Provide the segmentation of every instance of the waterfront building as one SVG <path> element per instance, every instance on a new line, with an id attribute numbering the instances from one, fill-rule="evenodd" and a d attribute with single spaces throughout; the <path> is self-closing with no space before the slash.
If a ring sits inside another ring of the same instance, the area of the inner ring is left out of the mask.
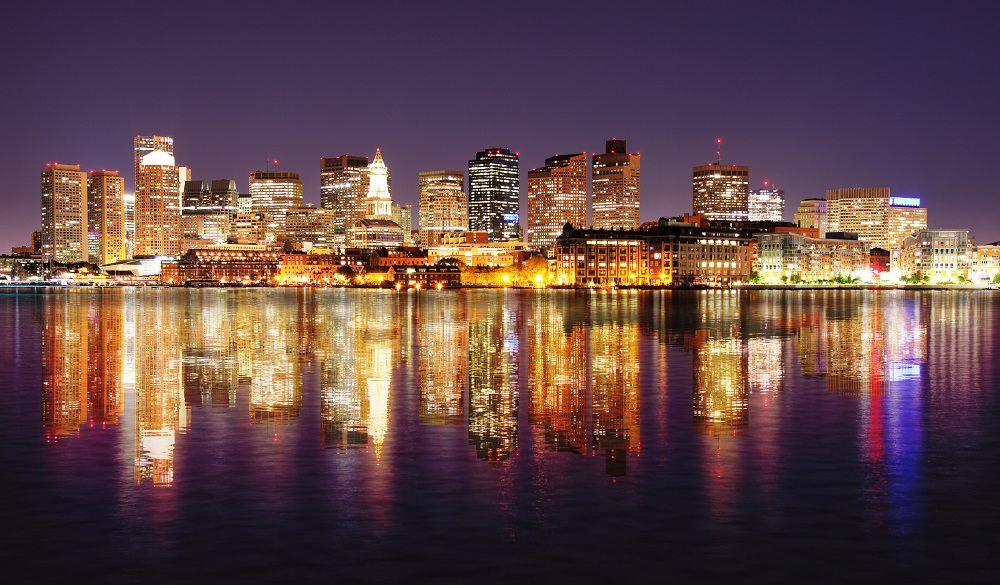
<path id="1" fill-rule="evenodd" d="M 711 221 L 746 221 L 748 217 L 749 177 L 749 166 L 723 165 L 720 158 L 719 162 L 693 167 L 693 214 L 702 216 Z"/>
<path id="2" fill-rule="evenodd" d="M 389 171 L 378 148 L 375 157 L 368 169 L 369 190 L 365 202 L 365 217 L 348 229 L 347 242 L 349 247 L 364 248 L 368 249 L 385 247 L 392 248 L 402 245 L 404 241 L 403 232 L 399 224 L 392 220 L 392 203 L 389 187 Z"/>
<path id="3" fill-rule="evenodd" d="M 536 250 L 549 250 L 567 223 L 577 228 L 587 227 L 587 157 L 585 153 L 575 154 L 559 155 L 547 158 L 543 167 L 533 169 L 528 173 L 527 218 L 528 227 L 526 240 Z"/>
<path id="4" fill-rule="evenodd" d="M 448 287 L 459 286 L 461 282 L 461 271 L 459 267 L 449 264 L 438 264 L 395 268 L 393 276 L 395 282 L 403 286 L 423 288 Z"/>
<path id="5" fill-rule="evenodd" d="M 181 206 L 180 169 L 176 166 L 174 156 L 168 152 L 161 150 L 154 150 L 144 156 L 139 164 L 135 202 L 135 244 L 134 255 L 175 255 L 181 253 L 181 235 L 180 224 Z"/>
<path id="6" fill-rule="evenodd" d="M 749 190 L 748 195 L 748 221 L 761 221 L 784 222 L 785 204 L 784 191 L 768 185 L 768 181 L 764 181 L 764 188 Z"/>
<path id="7" fill-rule="evenodd" d="M 124 178 L 119 176 L 117 171 L 91 171 L 87 186 L 89 260 L 100 265 L 112 263 L 126 258 L 124 185 Z"/>
<path id="8" fill-rule="evenodd" d="M 435 264 L 447 259 L 455 260 L 469 267 L 495 267 L 510 266 L 518 262 L 526 260 L 529 254 L 526 244 L 520 241 L 496 242 L 477 241 L 459 236 L 453 236 L 445 235 L 439 244 L 427 248 L 429 264 Z"/>
<path id="9" fill-rule="evenodd" d="M 754 269 L 763 282 L 774 283 L 802 280 L 806 282 L 831 281 L 839 277 L 860 277 L 869 272 L 869 243 L 853 238 L 815 238 L 788 232 L 755 234 L 758 243 Z"/>
<path id="10" fill-rule="evenodd" d="M 990 244 L 970 246 L 971 263 L 969 279 L 978 282 L 991 282 L 1000 272 L 1000 242 L 995 242 Z"/>
<path id="11" fill-rule="evenodd" d="M 170 285 L 224 285 L 229 284 L 242 285 L 271 284 L 275 282 L 284 254 L 280 251 L 266 250 L 261 247 L 227 247 L 191 249 L 175 260 L 161 262 L 161 282 Z"/>
<path id="12" fill-rule="evenodd" d="M 65 263 L 88 262 L 88 210 L 86 173 L 81 171 L 79 165 L 68 165 L 49 162 L 41 173 L 41 196 L 42 254 L 45 259 Z"/>
<path id="13" fill-rule="evenodd" d="M 440 234 L 469 230 L 468 205 L 466 201 L 464 186 L 464 172 L 457 170 L 437 170 L 418 173 L 419 198 L 418 202 L 419 224 L 419 245 L 426 247 L 432 245 Z"/>
<path id="14" fill-rule="evenodd" d="M 494 147 L 477 153 L 476 158 L 469 161 L 468 177 L 469 181 L 468 213 L 470 230 L 487 232 L 490 241 L 507 241 L 520 239 L 520 218 L 519 214 L 520 194 L 519 155 L 505 148 Z"/>
<path id="15" fill-rule="evenodd" d="M 628 154 L 626 140 L 613 139 L 606 141 L 606 150 L 604 154 L 594 154 L 592 158 L 592 226 L 596 229 L 620 229 L 624 230 L 637 229 L 640 224 L 640 154 Z"/>
<path id="16" fill-rule="evenodd" d="M 320 181 L 320 189 L 321 207 L 330 211 L 333 219 L 333 241 L 336 246 L 342 248 L 346 245 L 347 231 L 365 217 L 365 200 L 369 189 L 368 170 L 368 157 L 345 155 L 333 158 L 321 158 Z"/>
<path id="17" fill-rule="evenodd" d="M 950 282 L 968 278 L 973 267 L 969 251 L 969 230 L 941 229 L 921 229 L 911 236 L 906 237 L 900 247 L 897 267 L 900 273 L 905 276 L 918 274 L 930 278 L 932 282 Z"/>
<path id="18" fill-rule="evenodd" d="M 873 246 L 888 249 L 899 249 L 904 238 L 927 226 L 927 210 L 921 207 L 919 198 L 891 196 L 889 188 L 843 188 L 827 191 L 828 231 L 856 232 L 860 240 L 865 241 Z"/>
<path id="19" fill-rule="evenodd" d="M 661 220 L 659 224 L 643 230 L 606 230 L 566 228 L 556 241 L 556 274 L 559 284 L 602 286 L 631 285 L 683 286 L 696 285 L 724 285 L 745 281 L 751 269 L 751 234 L 748 230 L 705 224 Z"/>
<path id="20" fill-rule="evenodd" d="M 249 178 L 249 192 L 252 199 L 252 208 L 254 213 L 261 214 L 266 214 L 268 238 L 277 241 L 283 240 L 285 233 L 286 214 L 289 209 L 303 206 L 303 194 L 302 183 L 298 173 L 285 171 L 254 171 Z"/>
<path id="21" fill-rule="evenodd" d="M 337 272 L 345 264 L 340 255 L 328 253 L 318 253 L 294 252 L 284 254 L 277 277 L 277 283 L 283 285 L 332 284 L 338 281 Z"/>
<path id="22" fill-rule="evenodd" d="M 393 249 L 381 248 L 373 250 L 369 262 L 369 266 L 393 266 L 397 267 L 418 266 L 423 266 L 428 264 L 428 255 L 427 251 L 420 248 L 412 247 L 401 247 Z"/>
<path id="23" fill-rule="evenodd" d="M 815 228 L 819 230 L 819 238 L 825 237 L 828 225 L 828 213 L 827 200 L 823 198 L 808 198 L 801 201 L 797 210 L 793 216 L 793 221 L 798 227 L 807 228 Z"/>

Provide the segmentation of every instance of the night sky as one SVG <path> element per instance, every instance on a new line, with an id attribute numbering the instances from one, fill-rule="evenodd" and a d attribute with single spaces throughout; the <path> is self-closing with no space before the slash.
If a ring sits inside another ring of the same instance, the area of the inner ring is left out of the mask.
<path id="1" fill-rule="evenodd" d="M 667 7 L 666 3 L 469 1 L 449 3 L 132 2 L 121 3 L 22 2 L 5 8 L 0 31 L 2 99 L 0 254 L 30 242 L 30 232 L 40 227 L 39 173 L 49 161 L 120 170 L 132 191 L 132 138 L 138 134 L 172 135 L 178 164 L 192 167 L 194 179 L 235 178 L 240 192 L 246 192 L 248 174 L 277 158 L 279 169 L 300 172 L 307 202 L 319 203 L 319 158 L 348 153 L 372 157 L 379 146 L 392 175 L 392 199 L 417 206 L 417 172 L 448 168 L 467 170 L 467 161 L 484 148 L 502 145 L 521 154 L 523 214 L 527 171 L 554 154 L 602 151 L 607 138 L 625 138 L 630 151 L 642 153 L 642 220 L 691 211 L 691 166 L 714 161 L 715 138 L 723 137 L 723 162 L 750 165 L 751 188 L 768 179 L 785 191 L 787 220 L 804 197 L 824 197 L 827 189 L 856 186 L 890 187 L 894 195 L 922 197 L 931 228 L 968 228 L 980 244 L 999 240 L 997 162 L 1000 158 L 1000 9 L 994 3 L 817 3 L 699 2 Z"/>

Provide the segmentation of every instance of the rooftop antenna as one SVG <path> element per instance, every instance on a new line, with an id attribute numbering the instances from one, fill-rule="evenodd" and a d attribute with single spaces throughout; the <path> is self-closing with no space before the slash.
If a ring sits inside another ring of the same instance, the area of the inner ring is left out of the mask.
<path id="1" fill-rule="evenodd" d="M 721 166 L 721 148 L 722 140 L 721 138 L 717 138 L 716 142 L 717 146 L 717 153 L 716 151 L 717 159 L 717 164 Z"/>

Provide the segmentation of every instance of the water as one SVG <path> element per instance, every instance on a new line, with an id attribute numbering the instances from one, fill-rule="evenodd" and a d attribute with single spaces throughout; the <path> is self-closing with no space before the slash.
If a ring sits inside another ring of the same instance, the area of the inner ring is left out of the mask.
<path id="1" fill-rule="evenodd" d="M 4 582 L 204 582 L 619 582 L 709 579 L 759 582 L 838 581 L 992 581 L 1000 536 L 1000 381 L 997 373 L 1000 295 L 988 292 L 761 291 L 633 292 L 456 290 L 450 291 L 147 289 L 0 296 L 0 460 Z"/>

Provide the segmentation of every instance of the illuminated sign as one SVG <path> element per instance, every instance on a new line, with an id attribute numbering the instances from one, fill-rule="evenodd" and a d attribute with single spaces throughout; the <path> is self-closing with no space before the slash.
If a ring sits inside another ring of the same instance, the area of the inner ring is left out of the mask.
<path id="1" fill-rule="evenodd" d="M 519 220 L 519 214 L 503 214 L 503 218 L 504 222 L 509 223 L 517 223 Z"/>
<path id="2" fill-rule="evenodd" d="M 890 206 L 901 207 L 920 207 L 920 199 L 912 197 L 890 197 Z"/>

